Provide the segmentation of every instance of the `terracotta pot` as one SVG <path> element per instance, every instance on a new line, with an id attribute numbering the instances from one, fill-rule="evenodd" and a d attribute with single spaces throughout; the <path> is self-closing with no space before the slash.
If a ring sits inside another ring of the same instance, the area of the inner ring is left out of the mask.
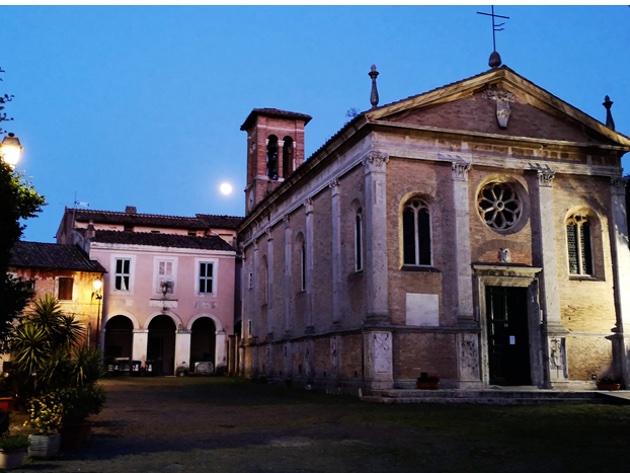
<path id="1" fill-rule="evenodd" d="M 29 435 L 30 444 L 28 448 L 28 455 L 32 458 L 54 458 L 58 456 L 60 447 L 61 436 L 57 433 L 48 435 L 42 434 L 33 434 Z"/>
<path id="2" fill-rule="evenodd" d="M 621 385 L 619 384 L 621 383 L 597 383 L 597 387 L 599 390 L 610 391 L 616 391 L 620 390 Z"/>

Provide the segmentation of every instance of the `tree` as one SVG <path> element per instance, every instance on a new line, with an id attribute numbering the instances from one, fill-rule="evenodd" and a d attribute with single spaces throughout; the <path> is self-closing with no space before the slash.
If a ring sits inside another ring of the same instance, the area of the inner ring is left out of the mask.
<path id="1" fill-rule="evenodd" d="M 7 343 L 11 333 L 13 320 L 18 317 L 33 294 L 30 284 L 26 283 L 7 274 L 12 247 L 21 237 L 25 227 L 21 224 L 21 220 L 34 217 L 45 203 L 44 197 L 38 194 L 30 182 L 26 180 L 25 175 L 14 170 L 0 158 L 0 351 L 6 351 Z M 6 94 L 0 97 L 0 123 L 11 120 L 4 111 L 6 103 L 10 102 L 13 97 Z M 0 127 L 0 136 L 7 132 Z M 0 73 L 4 72 L 0 67 Z"/>

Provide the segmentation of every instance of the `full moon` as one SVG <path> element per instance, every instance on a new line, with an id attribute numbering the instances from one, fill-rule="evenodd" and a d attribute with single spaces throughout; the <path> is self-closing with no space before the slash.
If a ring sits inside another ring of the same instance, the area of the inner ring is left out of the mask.
<path id="1" fill-rule="evenodd" d="M 233 189 L 231 184 L 227 182 L 222 182 L 219 188 L 221 193 L 226 196 L 230 194 L 232 194 L 231 193 Z"/>

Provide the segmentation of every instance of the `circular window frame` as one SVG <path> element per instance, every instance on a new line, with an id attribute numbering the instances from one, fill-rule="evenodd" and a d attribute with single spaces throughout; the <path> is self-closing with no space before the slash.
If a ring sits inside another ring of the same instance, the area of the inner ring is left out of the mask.
<path id="1" fill-rule="evenodd" d="M 529 208 L 527 204 L 527 193 L 521 184 L 517 180 L 495 177 L 486 180 L 480 185 L 476 194 L 476 207 L 478 216 L 488 229 L 500 234 L 512 234 L 522 230 L 529 217 Z"/>

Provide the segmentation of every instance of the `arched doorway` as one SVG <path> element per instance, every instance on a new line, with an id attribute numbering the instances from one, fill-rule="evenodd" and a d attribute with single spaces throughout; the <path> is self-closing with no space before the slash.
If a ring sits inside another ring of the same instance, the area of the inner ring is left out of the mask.
<path id="1" fill-rule="evenodd" d="M 127 368 L 132 355 L 133 337 L 133 322 L 127 317 L 123 315 L 117 315 L 107 320 L 105 327 L 104 350 L 104 359 L 109 371 L 113 371 L 116 359 L 127 358 Z"/>
<path id="2" fill-rule="evenodd" d="M 209 317 L 201 317 L 194 322 L 191 329 L 191 343 L 190 350 L 191 362 L 190 366 L 195 367 L 195 363 L 203 361 L 211 362 L 213 367 L 216 368 L 216 361 L 215 357 L 216 349 L 216 326 L 213 320 Z"/>
<path id="3" fill-rule="evenodd" d="M 149 325 L 148 330 L 147 362 L 152 361 L 155 374 L 160 375 L 174 375 L 176 326 L 172 319 L 167 315 L 161 314 L 152 319 Z"/>

